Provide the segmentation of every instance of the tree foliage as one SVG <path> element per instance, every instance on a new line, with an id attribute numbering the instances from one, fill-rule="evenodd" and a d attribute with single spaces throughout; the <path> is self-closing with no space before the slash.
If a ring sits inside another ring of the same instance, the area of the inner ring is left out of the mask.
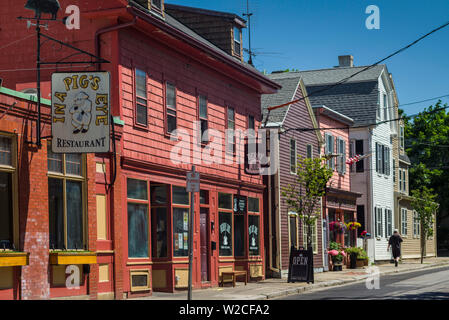
<path id="1" fill-rule="evenodd" d="M 333 170 L 329 169 L 325 161 L 321 158 L 315 158 L 315 159 L 299 157 L 296 168 L 296 180 L 294 184 L 290 184 L 281 190 L 289 209 L 297 213 L 302 222 L 307 228 L 307 246 L 311 248 L 312 240 L 312 228 L 321 213 L 321 208 L 320 203 L 321 199 L 325 194 L 326 186 L 333 174 Z"/>
<path id="2" fill-rule="evenodd" d="M 433 236 L 434 232 L 435 215 L 438 209 L 438 205 L 435 201 L 437 197 L 433 192 L 433 190 L 428 188 L 422 185 L 420 189 L 412 190 L 411 194 L 413 198 L 411 203 L 412 207 L 417 213 L 420 224 L 421 234 L 421 263 L 423 263 L 424 254 L 425 250 L 426 242 L 429 237 Z"/>
<path id="3" fill-rule="evenodd" d="M 437 196 L 435 200 L 440 204 L 439 212 L 437 218 L 438 221 L 449 214 L 449 114 L 448 110 L 443 108 L 448 107 L 447 103 L 443 106 L 442 101 L 438 101 L 435 105 L 427 108 L 411 121 L 405 121 L 405 141 L 406 151 L 411 160 L 412 164 L 409 173 L 409 178 L 410 190 L 416 189 L 418 190 L 423 186 L 433 189 Z"/>

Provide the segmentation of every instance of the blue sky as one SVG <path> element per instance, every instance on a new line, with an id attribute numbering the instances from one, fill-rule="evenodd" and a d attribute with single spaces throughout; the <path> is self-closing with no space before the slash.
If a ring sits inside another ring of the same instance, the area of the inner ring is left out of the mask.
<path id="1" fill-rule="evenodd" d="M 329 68 L 338 64 L 338 55 L 353 54 L 354 64 L 358 66 L 372 64 L 413 41 L 449 20 L 449 0 L 420 1 L 400 0 L 280 0 L 273 1 L 263 0 L 250 0 L 250 11 L 254 13 L 252 20 L 252 46 L 254 51 L 260 54 L 253 59 L 258 70 L 270 72 L 290 68 L 305 70 Z M 385 62 L 393 76 L 398 94 L 400 105 L 449 94 L 449 25 L 416 45 Z M 246 10 L 246 0 L 168 0 L 169 3 L 235 13 L 241 16 Z M 367 5 L 377 5 L 380 10 L 380 30 L 368 30 L 365 26 L 365 21 L 369 15 L 365 12 Z M 417 113 L 434 101 L 402 107 L 407 114 Z M 244 48 L 248 47 L 247 31 L 244 31 Z M 441 99 L 449 104 L 449 97 Z"/>

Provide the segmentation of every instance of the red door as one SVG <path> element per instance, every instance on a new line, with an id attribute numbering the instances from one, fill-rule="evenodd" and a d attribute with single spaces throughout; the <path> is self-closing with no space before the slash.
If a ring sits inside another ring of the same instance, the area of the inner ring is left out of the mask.
<path id="1" fill-rule="evenodd" d="M 208 248 L 209 244 L 208 229 L 207 219 L 209 211 L 207 208 L 201 208 L 200 213 L 200 243 L 201 265 L 201 278 L 202 282 L 210 281 L 209 272 L 209 259 Z"/>

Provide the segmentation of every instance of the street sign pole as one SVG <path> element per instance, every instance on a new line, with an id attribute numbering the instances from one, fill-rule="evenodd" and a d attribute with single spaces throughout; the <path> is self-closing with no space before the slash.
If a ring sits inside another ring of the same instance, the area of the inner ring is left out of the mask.
<path id="1" fill-rule="evenodd" d="M 189 265 L 188 286 L 188 300 L 192 300 L 192 275 L 193 253 L 193 243 L 194 215 L 194 208 L 195 190 L 191 189 L 190 198 L 190 214 L 189 241 Z M 192 176 L 195 176 L 195 165 L 193 165 L 192 168 Z M 190 186 L 188 186 L 188 189 L 190 189 Z M 189 180 L 188 183 L 189 185 Z"/>

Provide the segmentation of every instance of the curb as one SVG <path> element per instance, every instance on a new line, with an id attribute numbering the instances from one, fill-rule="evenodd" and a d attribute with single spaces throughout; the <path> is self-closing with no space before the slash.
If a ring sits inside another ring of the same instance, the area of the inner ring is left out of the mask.
<path id="1" fill-rule="evenodd" d="M 360 282 L 365 280 L 369 275 L 363 276 L 342 280 L 331 280 L 314 284 L 307 286 L 296 288 L 291 288 L 284 290 L 264 295 L 258 300 L 265 300 L 270 299 L 277 298 L 290 295 L 299 294 L 304 292 L 313 290 L 318 288 L 333 287 Z M 390 271 L 380 272 L 380 275 L 402 274 L 404 274 L 421 271 L 422 270 L 437 268 L 447 266 L 449 266 L 449 262 L 442 262 L 417 268 L 413 270 L 404 270 L 402 271 L 398 270 L 394 270 Z"/>

